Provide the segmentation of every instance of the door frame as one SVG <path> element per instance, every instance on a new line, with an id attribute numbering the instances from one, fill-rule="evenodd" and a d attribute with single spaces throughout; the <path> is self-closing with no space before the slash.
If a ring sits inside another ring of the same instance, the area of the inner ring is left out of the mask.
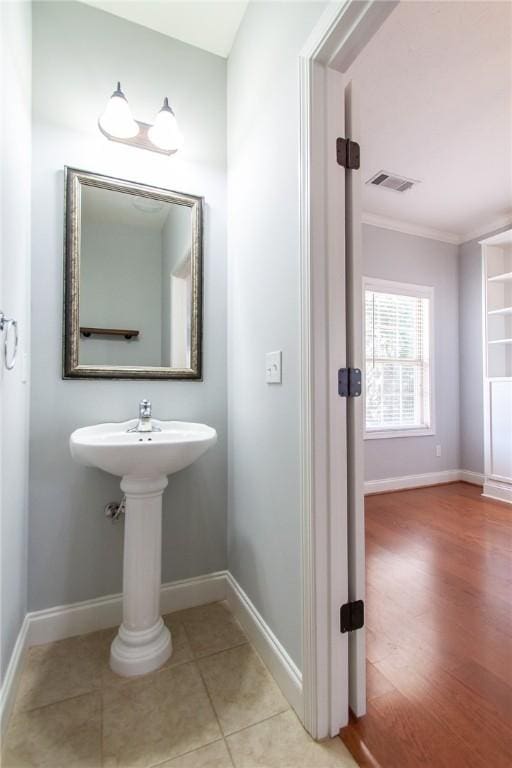
<path id="1" fill-rule="evenodd" d="M 303 657 L 303 723 L 313 737 L 319 739 L 337 735 L 347 721 L 349 704 L 348 636 L 339 632 L 339 608 L 348 598 L 348 550 L 346 516 L 338 514 L 347 504 L 346 473 L 336 471 L 339 466 L 347 466 L 346 409 L 341 408 L 337 392 L 336 370 L 346 362 L 345 258 L 345 223 L 338 214 L 345 206 L 345 176 L 336 164 L 335 137 L 345 131 L 335 104 L 344 104 L 344 73 L 397 5 L 398 0 L 346 0 L 329 6 L 321 16 L 299 56 L 300 109 L 300 279 L 301 287 L 301 469 Z M 338 282 L 332 277 L 337 274 L 342 277 Z"/>

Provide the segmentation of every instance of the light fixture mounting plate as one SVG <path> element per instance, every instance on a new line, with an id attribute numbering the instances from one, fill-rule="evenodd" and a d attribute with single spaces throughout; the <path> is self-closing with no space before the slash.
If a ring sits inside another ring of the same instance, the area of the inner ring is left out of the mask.
<path id="1" fill-rule="evenodd" d="M 166 150 L 158 147 L 149 140 L 148 132 L 152 125 L 136 120 L 135 121 L 139 127 L 139 132 L 136 136 L 128 138 L 119 138 L 112 135 L 103 129 L 99 121 L 98 122 L 98 126 L 102 134 L 111 141 L 120 143 L 155 152 L 169 156 L 175 154 L 178 150 Z"/>

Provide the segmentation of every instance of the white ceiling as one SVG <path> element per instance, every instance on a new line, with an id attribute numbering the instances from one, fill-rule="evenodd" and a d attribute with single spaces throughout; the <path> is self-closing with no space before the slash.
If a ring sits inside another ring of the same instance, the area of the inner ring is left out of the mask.
<path id="1" fill-rule="evenodd" d="M 360 105 L 361 127 L 362 177 L 363 182 L 382 169 L 423 182 L 405 194 L 363 185 L 363 208 L 377 220 L 381 217 L 454 234 L 456 239 L 463 239 L 512 212 L 512 5 L 508 2 L 448 2 L 401 2 L 348 71 L 356 85 Z"/>
<path id="2" fill-rule="evenodd" d="M 113 14 L 223 57 L 228 56 L 249 0 L 94 0 L 81 0 L 81 1 Z"/>

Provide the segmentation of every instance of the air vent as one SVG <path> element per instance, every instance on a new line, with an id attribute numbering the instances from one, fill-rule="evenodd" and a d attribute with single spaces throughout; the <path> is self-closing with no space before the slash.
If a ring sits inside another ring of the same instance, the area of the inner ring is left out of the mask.
<path id="1" fill-rule="evenodd" d="M 379 172 L 366 181 L 367 184 L 378 186 L 392 190 L 396 192 L 404 192 L 410 189 L 417 184 L 421 182 L 417 180 L 411 179 L 384 171 L 379 171 Z"/>

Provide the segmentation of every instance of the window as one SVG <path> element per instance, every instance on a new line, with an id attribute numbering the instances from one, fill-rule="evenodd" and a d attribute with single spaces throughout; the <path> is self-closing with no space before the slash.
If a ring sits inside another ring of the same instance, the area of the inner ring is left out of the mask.
<path id="1" fill-rule="evenodd" d="M 426 435 L 434 433 L 432 416 L 433 406 L 431 351 L 433 299 L 433 288 L 365 278 L 364 285 L 365 313 L 365 355 L 366 359 L 365 438 L 373 438 Z"/>

